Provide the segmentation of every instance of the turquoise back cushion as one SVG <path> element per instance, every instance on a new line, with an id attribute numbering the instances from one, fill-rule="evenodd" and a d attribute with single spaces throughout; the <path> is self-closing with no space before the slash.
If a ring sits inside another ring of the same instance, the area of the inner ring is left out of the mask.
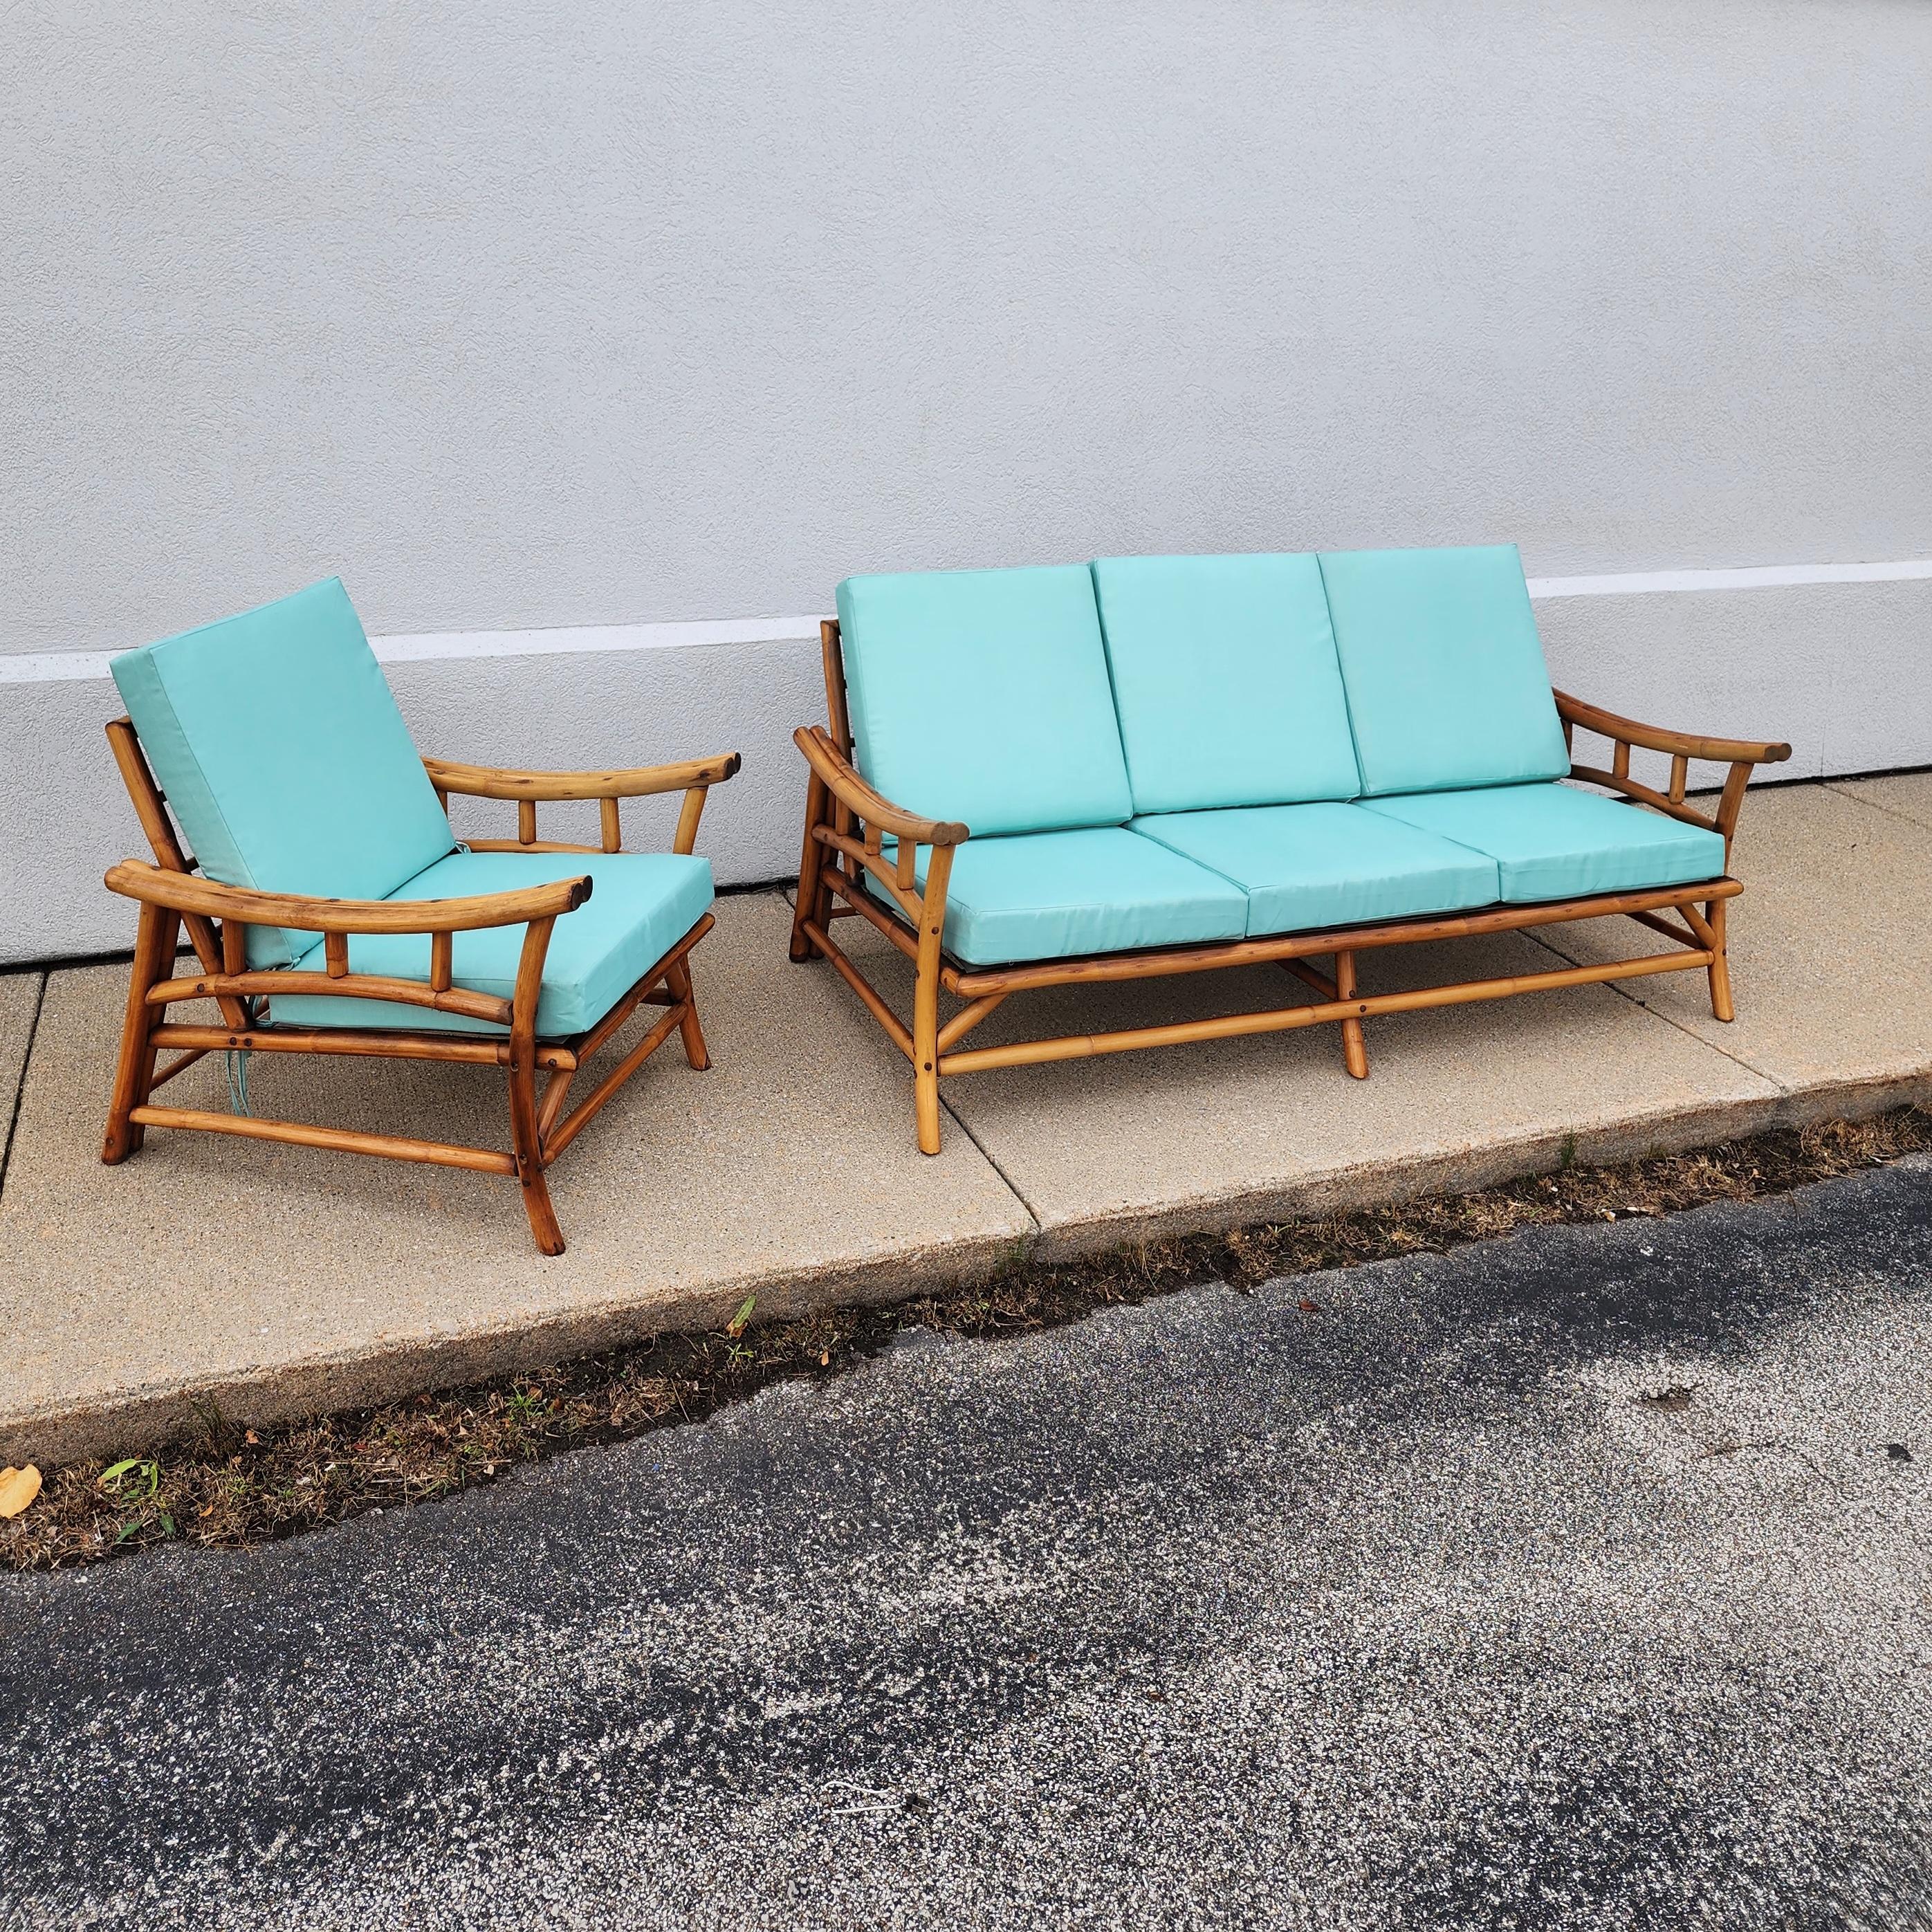
<path id="1" fill-rule="evenodd" d="M 856 763 L 868 783 L 893 803 L 922 816 L 964 822 L 975 836 L 1122 824 L 1132 808 L 1089 569 L 1084 566 L 854 577 L 838 585 L 837 604 Z"/>
<path id="2" fill-rule="evenodd" d="M 110 669 L 157 778 L 204 873 L 221 883 L 310 895 L 379 900 L 452 850 L 455 842 L 396 704 L 341 583 L 332 578 L 261 608 L 114 658 Z M 259 966 L 288 964 L 316 944 L 316 934 L 250 928 L 250 960 Z"/>
<path id="3" fill-rule="evenodd" d="M 1346 698 L 1318 562 L 1313 555 L 1253 554 L 1102 560 L 1092 566 L 1136 812 L 1142 814 L 1354 798 L 1360 789 Z"/>
<path id="4" fill-rule="evenodd" d="M 1568 775 L 1568 758 L 1517 550 L 1511 546 L 1328 553 L 1319 558 L 1352 718 L 1364 794 L 1372 796 L 1554 778 Z"/>

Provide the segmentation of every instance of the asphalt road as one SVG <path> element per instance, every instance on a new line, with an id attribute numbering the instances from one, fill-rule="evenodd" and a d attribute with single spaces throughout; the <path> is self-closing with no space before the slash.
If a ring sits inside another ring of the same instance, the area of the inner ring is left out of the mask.
<path id="1" fill-rule="evenodd" d="M 1565 1230 L 1234 1294 L 1216 1286 L 1010 1345 L 921 1338 L 824 1385 L 786 1387 L 708 1423 L 550 1462 L 492 1490 L 244 1555 L 174 1553 L 0 1585 L 0 1924 L 276 1928 L 706 1926 L 1910 1927 L 1932 1920 L 1932 1171 L 1922 1162 L 1750 1208 Z"/>

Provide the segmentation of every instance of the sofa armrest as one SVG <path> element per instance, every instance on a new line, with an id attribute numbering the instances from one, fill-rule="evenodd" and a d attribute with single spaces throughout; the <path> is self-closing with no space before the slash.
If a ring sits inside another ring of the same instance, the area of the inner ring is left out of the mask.
<path id="1" fill-rule="evenodd" d="M 873 790 L 839 752 L 824 728 L 800 728 L 794 732 L 794 740 L 818 779 L 842 803 L 868 826 L 910 845 L 949 848 L 964 842 L 970 836 L 968 826 L 958 822 L 928 820 L 896 807 Z"/>
<path id="2" fill-rule="evenodd" d="M 425 758 L 423 764 L 446 809 L 450 794 L 515 801 L 518 808 L 518 837 L 515 841 L 471 840 L 472 850 L 489 851 L 618 851 L 622 849 L 618 800 L 681 790 L 686 794 L 672 849 L 680 855 L 692 854 L 709 787 L 729 780 L 741 767 L 741 754 L 735 752 L 662 766 L 612 770 L 548 772 L 478 766 Z M 600 802 L 602 844 L 598 848 L 536 839 L 537 802 L 593 800 Z"/>
<path id="3" fill-rule="evenodd" d="M 1736 740 L 1692 734 L 1630 720 L 1558 691 L 1554 693 L 1558 715 L 1567 725 L 1575 725 L 1626 744 L 1685 758 L 1724 762 L 1741 761 L 1754 764 L 1786 761 L 1792 754 L 1790 744 Z"/>
<path id="4" fill-rule="evenodd" d="M 1630 720 L 1558 691 L 1553 694 L 1568 745 L 1578 728 L 1608 739 L 1614 747 L 1610 769 L 1572 763 L 1572 775 L 1611 789 L 1668 815 L 1720 832 L 1726 841 L 1726 860 L 1746 786 L 1756 765 L 1786 761 L 1792 754 L 1789 743 L 1738 740 L 1696 735 Z M 1687 804 L 1685 798 L 1689 764 L 1692 758 L 1728 763 L 1730 767 L 1715 812 L 1708 817 Z M 1672 765 L 1667 790 L 1662 792 L 1630 777 L 1630 755 L 1634 747 L 1670 754 Z"/>

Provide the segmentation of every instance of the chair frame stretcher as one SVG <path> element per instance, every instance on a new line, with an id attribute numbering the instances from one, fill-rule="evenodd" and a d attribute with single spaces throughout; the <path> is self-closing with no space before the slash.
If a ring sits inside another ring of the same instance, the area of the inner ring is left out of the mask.
<path id="1" fill-rule="evenodd" d="M 190 1129 L 515 1177 L 537 1246 L 548 1256 L 565 1251 L 544 1171 L 652 1053 L 676 1031 L 693 1070 L 709 1066 L 687 959 L 715 921 L 708 912 L 590 1029 L 562 1041 L 539 1040 L 536 1027 L 544 961 L 554 924 L 591 896 L 588 875 L 462 899 L 364 902 L 269 892 L 222 884 L 201 876 L 182 847 L 131 722 L 124 716 L 106 726 L 108 738 L 155 861 L 125 860 L 109 869 L 104 884 L 140 904 L 136 942 L 102 1160 L 114 1166 L 140 1149 L 148 1126 Z M 155 1092 L 208 1053 L 236 1049 L 274 1054 L 330 1054 L 500 1066 L 508 1078 L 509 1150 L 154 1103 Z M 616 853 L 622 850 L 618 800 L 677 790 L 685 794 L 673 850 L 692 853 L 708 788 L 734 776 L 741 760 L 736 753 L 664 766 L 575 773 L 535 772 L 423 760 L 445 811 L 452 794 L 518 802 L 518 838 L 466 841 L 472 851 Z M 259 1023 L 250 1002 L 279 993 L 376 1000 L 437 1010 L 507 1028 L 503 1036 L 410 1029 L 290 1028 Z M 452 980 L 454 933 L 518 924 L 526 927 L 511 999 L 457 988 Z M 424 934 L 431 942 L 428 982 L 351 972 L 347 953 L 350 934 Z M 322 934 L 326 971 L 249 968 L 244 937 L 252 925 Z M 562 1107 L 574 1076 L 641 1006 L 666 1010 L 571 1112 Z M 600 847 L 537 841 L 538 801 L 598 800 Z M 170 1021 L 171 1005 L 213 999 L 219 1025 Z M 182 976 L 174 970 L 184 931 L 201 970 Z"/>
<path id="2" fill-rule="evenodd" d="M 1609 767 L 1573 764 L 1571 776 L 1618 794 L 1624 801 L 1720 833 L 1725 841 L 1726 875 L 1691 884 L 1398 920 L 1356 927 L 984 968 L 964 964 L 943 950 L 945 909 L 954 853 L 970 836 L 965 824 L 926 819 L 893 805 L 868 786 L 854 767 L 838 622 L 826 620 L 820 627 L 830 727 L 800 727 L 794 736 L 809 767 L 806 820 L 790 958 L 827 959 L 913 1065 L 918 1145 L 927 1154 L 940 1150 L 939 1082 L 970 1072 L 1338 1023 L 1347 1072 L 1358 1079 L 1369 1076 L 1364 1021 L 1388 1015 L 1674 971 L 1704 970 L 1715 1018 L 1733 1018 L 1726 929 L 1726 905 L 1743 888 L 1727 872 L 1735 826 L 1753 767 L 1789 759 L 1790 746 L 1700 736 L 1637 723 L 1556 692 L 1567 746 L 1579 728 L 1611 741 Z M 1264 963 L 1278 964 L 1322 996 L 1316 1003 L 1159 1025 L 963 1049 L 959 1042 L 1013 994 L 1035 988 L 1168 976 Z M 1516 931 L 1600 916 L 1625 916 L 1672 942 L 1676 950 L 1628 959 L 1372 996 L 1357 991 L 1357 955 L 1364 951 L 1413 942 Z M 915 966 L 912 1023 L 903 1021 L 830 933 L 832 921 L 847 916 L 865 920 Z M 1730 769 L 1714 812 L 1705 813 L 1686 800 L 1691 760 L 1724 761 Z M 1666 790 L 1660 791 L 1629 776 L 1634 747 L 1668 754 L 1672 760 Z M 930 848 L 925 886 L 916 880 L 916 847 Z M 941 1023 L 941 992 L 964 1003 Z M 1330 956 L 1332 974 L 1310 962 Z"/>

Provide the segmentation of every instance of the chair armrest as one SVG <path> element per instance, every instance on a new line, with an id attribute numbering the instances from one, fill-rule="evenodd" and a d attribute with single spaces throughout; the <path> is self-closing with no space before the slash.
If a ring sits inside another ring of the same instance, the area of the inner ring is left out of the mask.
<path id="1" fill-rule="evenodd" d="M 733 753 L 662 766 L 606 771 L 547 772 L 484 766 L 428 758 L 422 761 L 434 788 L 443 794 L 518 801 L 572 801 L 641 796 L 705 787 L 729 780 L 741 768 L 741 754 Z"/>
<path id="2" fill-rule="evenodd" d="M 326 934 L 433 934 L 475 930 L 554 918 L 581 905 L 591 895 L 592 881 L 587 875 L 511 891 L 461 898 L 412 901 L 362 901 L 264 892 L 224 884 L 200 876 L 172 872 L 138 860 L 124 860 L 109 868 L 104 883 L 116 892 L 178 913 Z"/>
<path id="3" fill-rule="evenodd" d="M 435 1009 L 510 1028 L 514 1039 L 532 1040 L 544 960 L 554 919 L 581 905 L 592 895 L 592 880 L 586 875 L 500 893 L 420 901 L 362 901 L 257 891 L 129 860 L 110 867 L 104 880 L 109 889 L 142 902 L 144 922 L 166 913 L 220 920 L 221 970 L 155 983 L 144 994 L 148 1004 L 164 1007 L 175 1001 L 206 998 L 244 1003 L 238 1012 L 245 1024 L 253 998 L 288 992 L 374 1000 Z M 453 986 L 453 934 L 518 924 L 526 927 L 513 999 L 508 1000 Z M 348 938 L 356 934 L 428 935 L 431 954 L 428 982 L 350 972 Z M 249 969 L 246 958 L 245 928 L 258 924 L 322 934 L 326 970 L 320 974 L 287 968 Z"/>
<path id="4" fill-rule="evenodd" d="M 1755 764 L 1786 761 L 1792 755 L 1792 747 L 1787 743 L 1742 741 L 1700 736 L 1636 722 L 1586 703 L 1559 690 L 1554 693 L 1558 716 L 1565 722 L 1624 743 L 1687 758 Z"/>
<path id="5" fill-rule="evenodd" d="M 964 823 L 927 820 L 894 806 L 868 785 L 840 752 L 824 728 L 800 728 L 794 732 L 794 740 L 815 775 L 833 795 L 869 826 L 913 845 L 950 848 L 966 842 L 970 833 Z"/>
<path id="6" fill-rule="evenodd" d="M 471 839 L 470 849 L 480 851 L 617 852 L 622 848 L 618 800 L 681 790 L 686 794 L 672 845 L 674 853 L 688 856 L 692 853 L 709 787 L 731 778 L 741 767 L 741 754 L 735 752 L 668 765 L 619 770 L 556 772 L 480 766 L 431 758 L 423 760 L 426 771 L 446 811 L 450 794 L 516 801 L 518 806 L 518 838 L 514 841 Z M 601 847 L 536 841 L 537 802 L 592 800 L 600 802 Z"/>

